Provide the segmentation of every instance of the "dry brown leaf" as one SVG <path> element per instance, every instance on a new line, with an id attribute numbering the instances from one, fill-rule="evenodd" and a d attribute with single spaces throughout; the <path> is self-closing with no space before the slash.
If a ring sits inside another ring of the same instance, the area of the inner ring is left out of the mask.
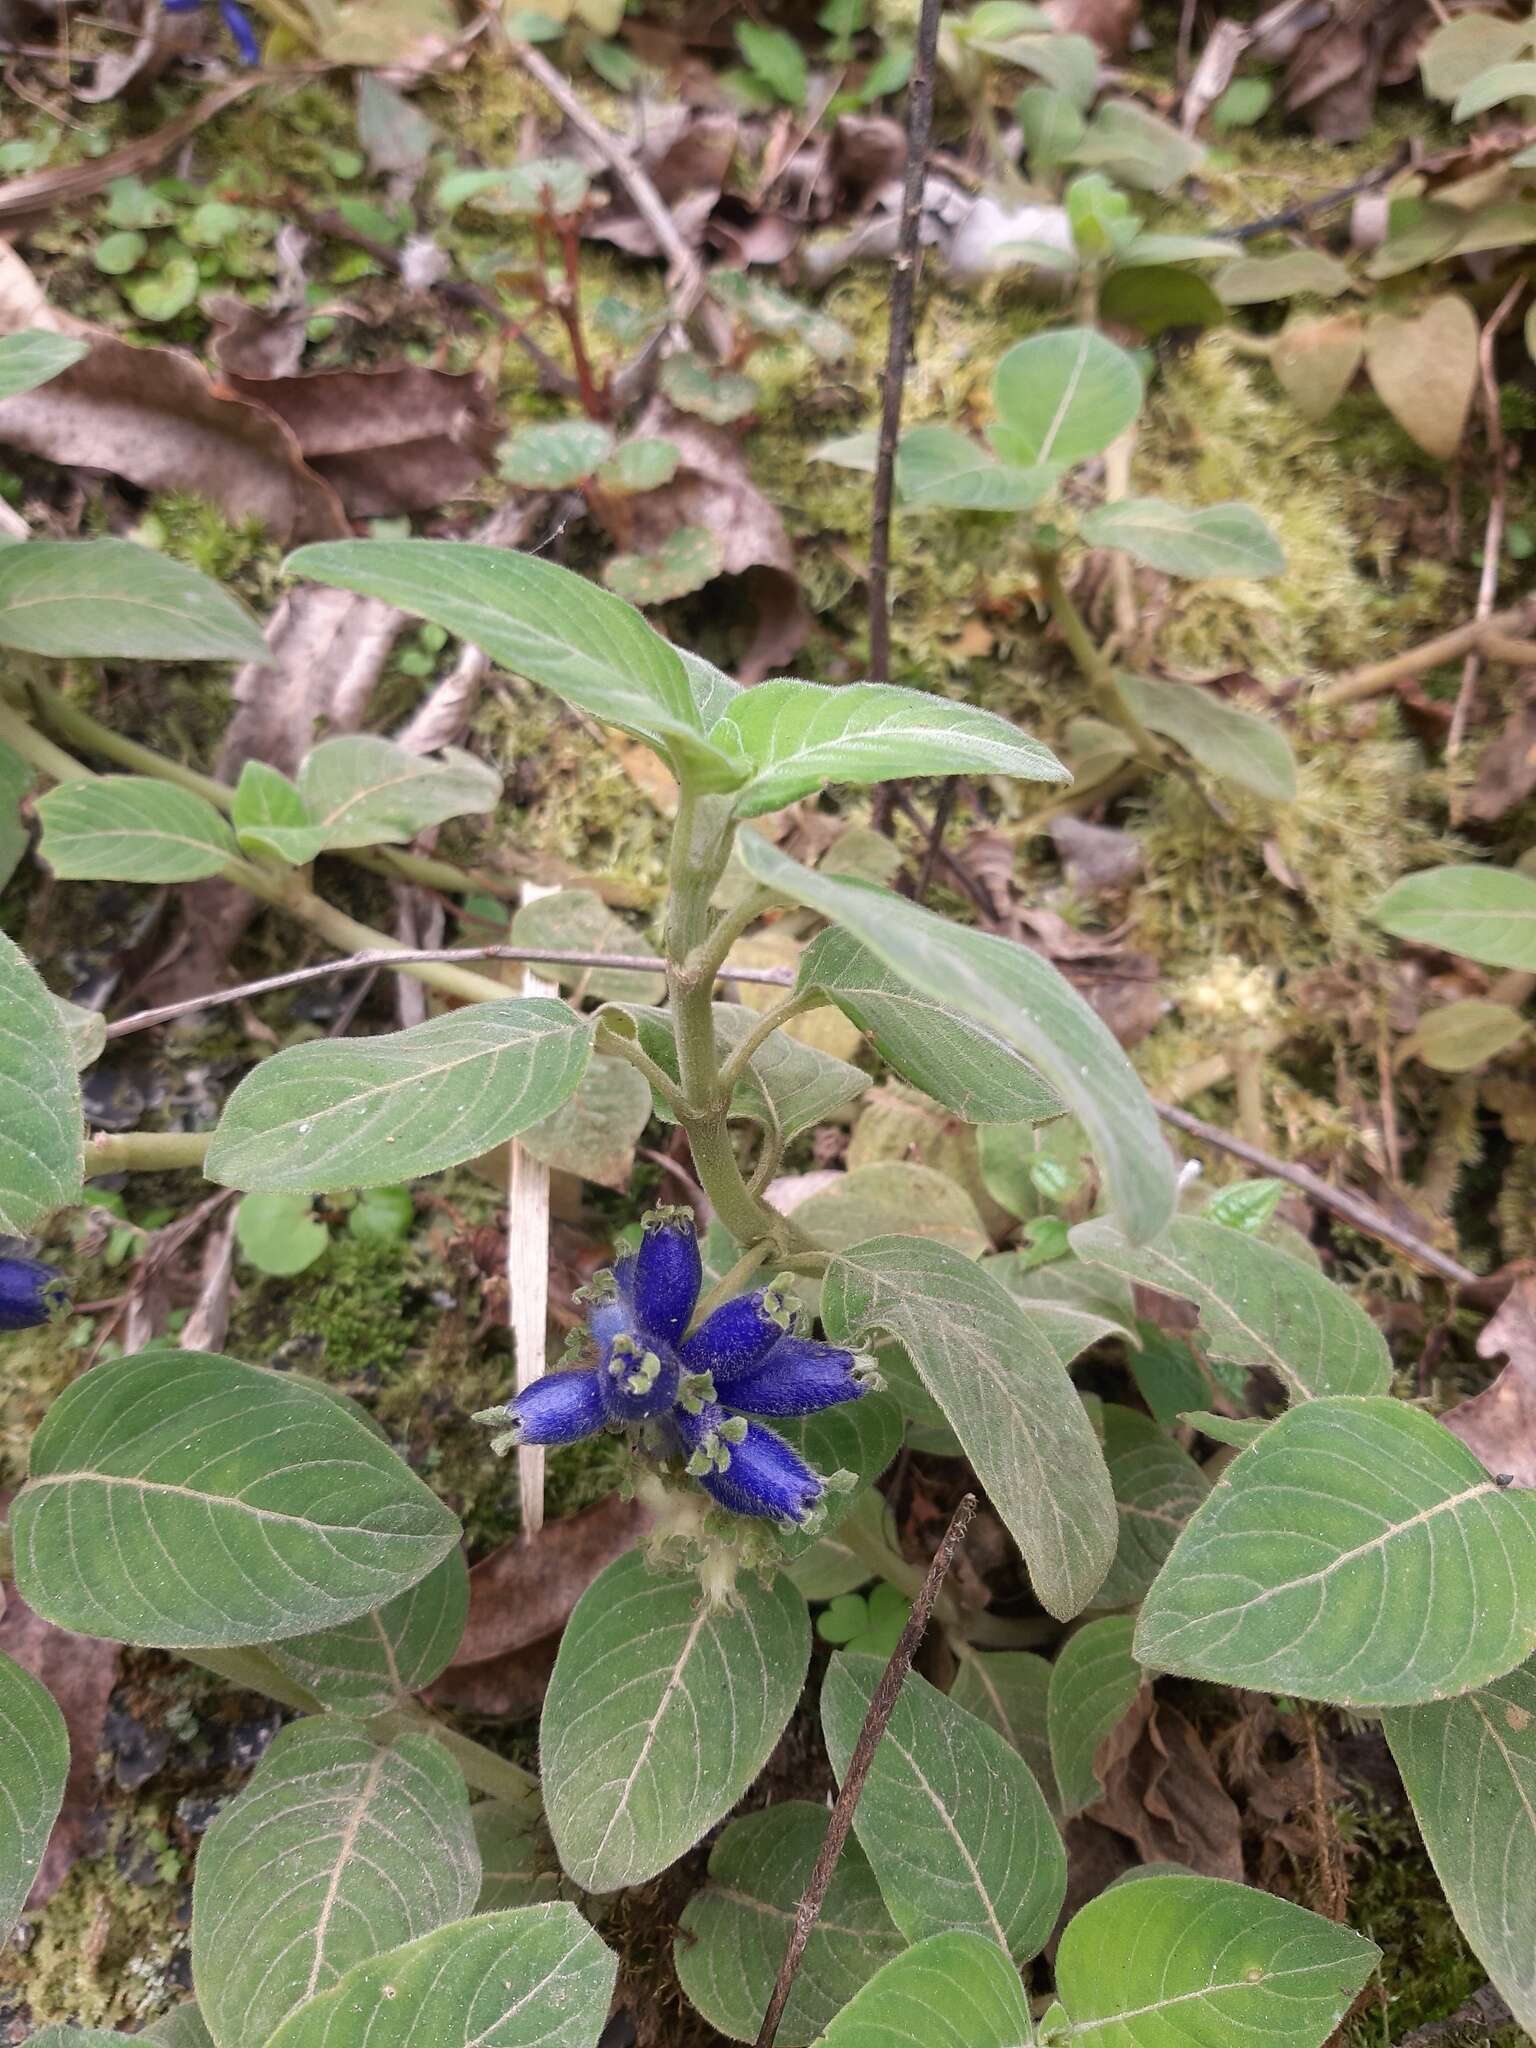
<path id="1" fill-rule="evenodd" d="M 1157 1700 L 1146 1686 L 1130 1712 L 1097 1749 L 1094 1768 L 1106 1786 L 1103 1798 L 1089 1810 L 1091 1818 L 1125 1836 L 1137 1847 L 1143 1862 L 1179 1862 L 1198 1874 L 1241 1882 L 1243 1871 L 1240 1815 L 1196 1729 L 1177 1709 Z"/>
<path id="2" fill-rule="evenodd" d="M 1520 1488 L 1536 1488 L 1536 1277 L 1520 1279 L 1477 1339 L 1477 1351 L 1486 1361 L 1505 1356 L 1507 1363 L 1489 1387 L 1441 1416 L 1443 1421 L 1497 1478 L 1509 1477 Z"/>
<path id="3" fill-rule="evenodd" d="M 117 1678 L 122 1646 L 58 1628 L 38 1617 L 11 1588 L 0 1626 L 0 1650 L 44 1684 L 62 1712 L 69 1735 L 70 1765 L 62 1807 L 29 1898 L 31 1908 L 41 1907 L 63 1882 L 81 1848 L 84 1833 L 96 1803 L 96 1765 L 108 1703 Z"/>
<path id="4" fill-rule="evenodd" d="M 1458 448 L 1474 395 L 1478 372 L 1479 327 L 1476 314 L 1466 300 L 1454 294 L 1441 294 L 1408 318 L 1389 314 L 1372 315 L 1367 325 L 1366 362 L 1375 390 L 1402 427 L 1430 454 L 1447 459 Z"/>
<path id="5" fill-rule="evenodd" d="M 679 412 L 659 397 L 653 400 L 634 429 L 635 435 L 664 437 L 679 449 L 679 465 L 671 482 L 660 489 L 629 497 L 605 497 L 592 507 L 622 552 L 655 552 L 678 528 L 703 526 L 722 542 L 724 575 L 739 576 L 758 616 L 754 639 L 738 668 L 739 681 L 748 686 L 784 665 L 805 640 L 811 622 L 800 593 L 791 546 L 779 513 L 754 482 L 739 442 L 730 432 Z"/>
<path id="6" fill-rule="evenodd" d="M 281 542 L 343 536 L 350 530 L 340 500 L 326 481 L 306 467 L 292 431 L 270 411 L 216 384 L 192 356 L 170 348 L 140 347 L 53 308 L 19 255 L 0 244 L 0 335 L 31 327 L 76 335 L 91 342 L 90 353 L 50 382 L 0 402 L 0 441 L 52 462 L 111 472 L 145 489 L 189 492 L 215 503 L 231 521 L 258 520 Z"/>
<path id="7" fill-rule="evenodd" d="M 1480 760 L 1476 781 L 1466 804 L 1466 816 L 1478 822 L 1494 822 L 1536 790 L 1536 682 L 1527 683 L 1524 699 L 1508 720 L 1502 732 L 1491 738 Z"/>
<path id="8" fill-rule="evenodd" d="M 580 1596 L 603 1569 L 633 1548 L 650 1523 L 641 1504 L 614 1496 L 587 1510 L 546 1524 L 532 1540 L 513 1539 L 471 1568 L 469 1613 L 463 1638 L 449 1668 L 450 1674 L 523 1651 L 562 1629 Z"/>
<path id="9" fill-rule="evenodd" d="M 254 306 L 232 295 L 216 294 L 206 299 L 204 308 L 212 324 L 210 351 L 221 370 L 232 379 L 264 379 L 287 377 L 296 372 L 302 359 L 313 310 L 302 300 L 276 311 L 270 306 Z"/>
<path id="10" fill-rule="evenodd" d="M 1052 820 L 1048 828 L 1069 882 L 1076 891 L 1088 894 L 1121 892 L 1132 885 L 1144 871 L 1141 843 L 1130 833 L 1116 828 L 1098 826 L 1065 813 Z"/>
<path id="11" fill-rule="evenodd" d="M 1045 0 L 1044 10 L 1057 33 L 1082 35 L 1094 42 L 1103 56 L 1115 59 L 1126 54 L 1139 18 L 1139 0 Z"/>
<path id="12" fill-rule="evenodd" d="M 1365 328 L 1358 315 L 1344 314 L 1292 321 L 1277 338 L 1271 360 L 1276 377 L 1304 417 L 1314 422 L 1326 418 L 1350 386 L 1365 353 Z"/>
<path id="13" fill-rule="evenodd" d="M 272 378 L 228 377 L 231 390 L 278 416 L 293 433 L 306 463 L 334 487 L 352 518 L 364 518 L 435 509 L 468 492 L 490 468 L 499 431 L 485 383 L 476 373 L 452 373 L 424 366 L 406 365 L 365 371 L 342 370 Z"/>

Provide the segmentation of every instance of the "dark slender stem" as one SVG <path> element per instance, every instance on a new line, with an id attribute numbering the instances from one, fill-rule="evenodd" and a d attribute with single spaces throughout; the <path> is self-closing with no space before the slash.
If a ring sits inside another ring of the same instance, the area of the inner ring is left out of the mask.
<path id="1" fill-rule="evenodd" d="M 912 336 L 915 289 L 920 258 L 920 223 L 932 119 L 935 61 L 942 0 L 923 0 L 910 91 L 906 178 L 893 281 L 879 446 L 874 486 L 868 581 L 870 676 L 877 681 L 889 680 L 890 630 L 888 583 L 890 530 L 897 439 L 899 435 L 905 377 Z"/>
<path id="2" fill-rule="evenodd" d="M 968 1493 L 957 1507 L 917 1597 L 901 1637 L 874 1692 L 828 1824 L 823 1844 L 795 1914 L 795 1924 L 755 2046 L 772 2048 L 807 1942 L 818 1918 L 848 1836 L 862 1789 L 930 1618 L 940 1588 L 977 1509 L 977 1496 Z"/>
<path id="3" fill-rule="evenodd" d="M 922 863 L 918 875 L 914 892 L 915 900 L 920 904 L 925 902 L 933 881 L 936 867 L 943 848 L 943 840 L 954 806 L 959 785 L 957 779 L 952 777 L 945 780 L 935 808 Z"/>

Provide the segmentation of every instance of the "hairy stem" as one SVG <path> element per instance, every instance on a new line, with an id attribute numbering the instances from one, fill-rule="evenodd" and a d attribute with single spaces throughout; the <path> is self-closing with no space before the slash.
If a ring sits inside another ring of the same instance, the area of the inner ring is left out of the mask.
<path id="1" fill-rule="evenodd" d="M 120 1134 L 94 1133 L 86 1146 L 85 1175 L 88 1179 L 119 1172 L 156 1172 L 201 1167 L 212 1139 L 210 1133 L 179 1133 L 132 1132 Z"/>
<path id="2" fill-rule="evenodd" d="M 828 999 L 817 990 L 791 993 L 761 1015 L 746 1037 L 727 1058 L 721 1070 L 721 1085 L 728 1098 L 747 1071 L 753 1058 L 771 1036 L 794 1017 L 812 1009 L 825 1006 Z"/>
<path id="3" fill-rule="evenodd" d="M 1099 713 L 1134 741 L 1139 757 L 1149 765 L 1160 765 L 1164 755 L 1159 743 L 1128 708 L 1115 685 L 1113 669 L 1091 635 L 1062 578 L 1059 555 L 1043 548 L 1035 553 L 1035 566 L 1045 601 L 1082 676 L 1090 684 Z"/>

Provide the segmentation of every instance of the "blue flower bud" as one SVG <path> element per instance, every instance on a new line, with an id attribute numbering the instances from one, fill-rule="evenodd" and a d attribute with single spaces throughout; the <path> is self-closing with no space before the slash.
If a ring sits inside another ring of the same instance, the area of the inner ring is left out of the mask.
<path id="1" fill-rule="evenodd" d="M 760 1423 L 748 1422 L 738 1441 L 721 1438 L 726 1461 L 722 1469 L 717 1458 L 715 1468 L 699 1476 L 699 1483 L 718 1503 L 736 1514 L 796 1523 L 803 1522 L 825 1492 L 824 1482 L 780 1436 Z"/>
<path id="2" fill-rule="evenodd" d="M 260 44 L 248 15 L 237 0 L 219 0 L 220 14 L 235 43 L 242 61 L 251 66 L 259 65 L 261 61 Z M 204 4 L 204 0 L 161 0 L 166 12 L 177 14 L 195 12 Z"/>
<path id="3" fill-rule="evenodd" d="M 785 1417 L 805 1415 L 861 1397 L 869 1388 L 858 1375 L 868 1362 L 850 1351 L 793 1334 L 783 1336 L 758 1366 L 721 1389 L 732 1407 L 750 1414 Z"/>
<path id="4" fill-rule="evenodd" d="M 664 1208 L 650 1212 L 643 1218 L 643 1239 L 635 1260 L 633 1290 L 636 1325 L 643 1336 L 670 1344 L 679 1342 L 694 1310 L 702 1278 L 702 1264 L 691 1211 L 684 1208 Z"/>
<path id="5" fill-rule="evenodd" d="M 722 1391 L 759 1365 L 792 1327 L 793 1317 L 775 1288 L 769 1288 L 733 1298 L 717 1306 L 681 1348 L 679 1355 L 685 1371 L 708 1371 L 717 1386 Z"/>
<path id="6" fill-rule="evenodd" d="M 513 1423 L 517 1442 L 536 1445 L 564 1445 L 595 1433 L 607 1420 L 597 1370 L 559 1371 L 542 1376 L 507 1403 L 506 1412 Z"/>
<path id="7" fill-rule="evenodd" d="M 654 1419 L 670 1410 L 678 1398 L 680 1373 L 676 1359 L 669 1346 L 651 1347 L 640 1334 L 625 1331 L 614 1339 L 597 1374 L 604 1408 L 609 1419 L 627 1424 Z"/>
<path id="8" fill-rule="evenodd" d="M 66 1299 L 65 1283 L 53 1268 L 37 1260 L 17 1256 L 0 1258 L 0 1331 L 17 1331 L 46 1324 Z"/>

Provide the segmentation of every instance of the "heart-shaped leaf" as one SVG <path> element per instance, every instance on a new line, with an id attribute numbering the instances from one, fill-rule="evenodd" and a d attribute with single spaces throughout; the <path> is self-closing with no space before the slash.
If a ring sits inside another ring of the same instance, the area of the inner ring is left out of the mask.
<path id="1" fill-rule="evenodd" d="M 232 1093 L 213 1137 L 204 1166 L 208 1179 L 247 1190 L 305 1191 L 386 1185 L 470 1160 L 545 1117 L 576 1089 L 591 1054 L 592 1023 L 556 1000 L 538 997 L 475 1005 L 393 1033 L 360 1039 L 316 1041 L 288 1048 L 260 1064 Z"/>
<path id="2" fill-rule="evenodd" d="M 1187 1525 L 1140 1611 L 1135 1654 L 1150 1669 L 1359 1707 L 1414 1705 L 1467 1692 L 1509 1672 L 1536 1649 L 1536 1497 L 1501 1485 L 1447 1428 L 1420 1411 L 1377 1395 L 1309 1400 L 1278 1418 L 1225 1470 L 1208 1500 Z"/>
<path id="3" fill-rule="evenodd" d="M 1357 314 L 1337 314 L 1322 318 L 1292 319 L 1276 339 L 1270 364 L 1290 399 L 1306 419 L 1317 423 L 1327 417 L 1347 391 L 1364 359 L 1365 326 Z"/>
<path id="4" fill-rule="evenodd" d="M 43 1858 L 52 1826 L 60 1809 L 70 1762 L 69 1735 L 61 1712 L 41 1682 L 10 1659 L 0 1655 L 0 1829 L 0 1938 L 8 1943 Z"/>
<path id="5" fill-rule="evenodd" d="M 722 572 L 725 556 L 724 545 L 717 533 L 700 525 L 687 525 L 675 529 L 655 552 L 619 555 L 604 566 L 603 579 L 608 587 L 635 605 L 664 604 L 701 589 Z"/>
<path id="6" fill-rule="evenodd" d="M 591 475 L 611 454 L 615 445 L 612 430 L 598 422 L 576 420 L 525 427 L 514 433 L 502 447 L 498 461 L 501 474 L 512 482 L 530 489 L 559 490 L 575 486 Z"/>
<path id="7" fill-rule="evenodd" d="M 1111 1887 L 1085 1906 L 1069 1923 L 1057 1954 L 1057 1990 L 1071 2018 L 1070 2040 L 1094 2041 L 1101 2048 L 1168 2048 L 1175 2042 L 1213 2048 L 1247 2038 L 1268 2048 L 1323 2048 L 1379 1959 L 1379 1949 L 1364 1937 L 1271 1894 L 1213 1878 L 1165 1874 Z"/>
<path id="8" fill-rule="evenodd" d="M 0 1232 L 23 1237 L 54 1210 L 78 1198 L 83 1175 L 84 1123 L 74 1050 L 64 1018 L 53 996 L 13 941 L 0 933 Z"/>
<path id="9" fill-rule="evenodd" d="M 57 1397 L 32 1440 L 29 1478 L 11 1509 L 18 1591 L 44 1618 L 81 1633 L 157 1647 L 214 1647 L 262 1643 L 350 1621 L 416 1584 L 458 1544 L 458 1520 L 365 1424 L 319 1387 L 207 1353 L 151 1350 L 97 1366 Z"/>
<path id="10" fill-rule="evenodd" d="M 1284 573 L 1285 557 L 1266 522 L 1252 507 L 1234 502 L 1187 510 L 1158 499 L 1120 499 L 1091 510 L 1081 522 L 1082 537 L 1094 545 L 1118 550 L 1164 573 L 1192 579 L 1262 578 Z"/>
<path id="11" fill-rule="evenodd" d="M 1049 464 L 1020 469 L 1000 462 L 997 456 L 958 430 L 940 423 L 915 427 L 902 434 L 897 453 L 896 478 L 902 502 L 908 506 L 993 511 L 1030 510 L 1048 494 L 1060 477 L 1060 468 Z"/>
<path id="12" fill-rule="evenodd" d="M 1536 972 L 1536 879 L 1510 870 L 1468 865 L 1439 867 L 1412 874 L 1393 886 L 1372 913 L 1373 920 L 1392 935 L 1422 946 L 1435 948 L 1490 965 Z"/>
<path id="13" fill-rule="evenodd" d="M 1434 298 L 1414 315 L 1372 314 L 1367 325 L 1365 359 L 1376 392 L 1404 430 L 1430 454 L 1447 459 L 1459 446 L 1476 388 L 1479 327 L 1477 316 L 1466 300 L 1452 293 Z"/>
<path id="14" fill-rule="evenodd" d="M 1066 1889 L 1066 1853 L 1035 1779 L 1021 1757 L 997 1733 L 916 1675 L 908 1675 L 874 1757 L 853 1821 L 892 1918 L 909 1941 L 959 1928 L 986 1935 L 1020 1962 L 1037 1953 L 1050 1935 Z M 845 1776 L 862 1723 L 885 1666 L 879 1658 L 841 1651 L 831 1662 L 822 1691 L 822 1721 L 829 1754 L 840 1781 Z"/>
<path id="15" fill-rule="evenodd" d="M 54 657 L 135 658 L 153 660 L 229 660 L 268 663 L 271 658 L 261 631 L 246 610 L 209 578 L 159 552 L 123 540 L 56 541 L 35 539 L 0 549 L 0 645 Z"/>
<path id="16" fill-rule="evenodd" d="M 199 1849 L 193 1895 L 193 1963 L 201 2010 L 218 2048 L 261 2048 L 285 2019 L 307 2000 L 327 1991 L 353 1966 L 452 1922 L 472 1910 L 480 1887 L 480 1865 L 462 1776 L 444 1746 L 427 1734 L 408 1734 L 381 1748 L 358 1722 L 330 1716 L 306 1718 L 280 1731 L 245 1787 L 218 1815 Z"/>
<path id="17" fill-rule="evenodd" d="M 992 440 L 1004 460 L 1026 467 L 1042 464 L 1070 465 L 1102 452 L 1136 419 L 1143 398 L 1142 374 L 1134 358 L 1091 328 L 1059 329 L 1015 344 L 997 363 L 993 387 L 1000 428 Z"/>
<path id="18" fill-rule="evenodd" d="M 39 851 L 59 880 L 94 879 L 157 883 L 182 882 L 218 875 L 237 853 L 230 829 L 221 815 L 203 796 L 148 777 L 102 776 L 64 782 L 37 801 L 37 813 L 44 829 Z"/>
<path id="19" fill-rule="evenodd" d="M 1101 1450 L 1074 1388 L 1054 1350 L 1003 1287 L 958 1250 L 919 1238 L 890 1235 L 858 1245 L 834 1258 L 823 1282 L 822 1314 L 832 1340 L 857 1344 L 881 1334 L 900 1342 L 973 1462 L 991 1501 L 1023 1550 L 1037 1594 L 1051 1612 L 1063 1618 L 1080 1611 L 1101 1584 L 1118 1540 L 1113 1499 Z"/>
<path id="20" fill-rule="evenodd" d="M 735 1605 L 716 1609 L 702 1596 L 696 1574 L 654 1572 L 636 1552 L 609 1566 L 583 1595 L 564 1631 L 541 1722 L 542 1781 L 550 1825 L 564 1870 L 588 1891 L 608 1891 L 645 1881 L 667 1867 L 730 1809 L 762 1767 L 793 1711 L 809 1660 L 811 1631 L 804 1601 L 783 1576 L 767 1587 L 746 1574 L 738 1581 Z"/>
<path id="21" fill-rule="evenodd" d="M 1171 1297 L 1195 1302 L 1201 1314 L 1200 1343 L 1205 1354 L 1247 1370 L 1263 1368 L 1275 1373 L 1295 1401 L 1321 1396 L 1384 1394 L 1391 1386 L 1392 1362 L 1382 1334 L 1351 1296 L 1311 1266 L 1245 1232 L 1200 1218 L 1180 1217 L 1152 1244 L 1131 1246 L 1107 1218 L 1074 1228 L 1070 1239 L 1077 1256 Z"/>
<path id="22" fill-rule="evenodd" d="M 615 1958 L 571 1904 L 553 1902 L 461 1921 L 353 1967 L 339 1983 L 298 2009 L 271 2039 L 270 2048 L 596 2048 L 606 2022 L 616 1973 Z"/>
<path id="23" fill-rule="evenodd" d="M 679 1980 L 692 2005 L 719 2031 L 741 2042 L 755 2040 L 794 1926 L 796 1909 L 827 1831 L 826 1808 L 792 1799 L 732 1820 L 711 1851 L 707 1882 L 692 1897 L 683 1914 L 673 1956 Z M 847 1842 L 802 1958 L 777 2037 L 783 2048 L 806 2048 L 862 1984 L 903 1948 L 860 1845 Z"/>

